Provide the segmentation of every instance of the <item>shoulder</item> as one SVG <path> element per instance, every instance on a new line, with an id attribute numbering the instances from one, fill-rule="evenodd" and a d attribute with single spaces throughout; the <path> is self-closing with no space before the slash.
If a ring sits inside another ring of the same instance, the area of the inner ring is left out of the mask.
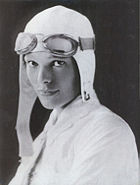
<path id="1" fill-rule="evenodd" d="M 115 113 L 111 111 L 111 110 L 104 106 L 100 104 L 99 103 L 96 107 L 91 104 L 89 105 L 87 105 L 87 110 L 89 110 L 86 116 L 86 117 L 89 121 L 87 125 L 87 127 L 90 126 L 94 128 L 95 124 L 97 127 L 104 128 L 106 130 L 113 128 L 119 128 L 123 130 L 127 130 L 128 132 L 132 132 L 128 124 L 125 120 Z"/>
<path id="2" fill-rule="evenodd" d="M 92 104 L 84 106 L 86 107 L 87 114 L 83 117 L 84 125 L 81 129 L 77 135 L 78 140 L 83 143 L 93 145 L 106 145 L 107 143 L 118 146 L 121 144 L 121 146 L 127 146 L 131 148 L 132 147 L 136 148 L 136 144 L 134 135 L 131 129 L 127 123 L 121 117 L 114 113 L 110 110 L 104 106 L 100 104 L 97 107 L 96 105 L 96 109 Z M 82 147 L 82 145 L 78 142 L 80 147 Z M 80 137 L 80 141 L 79 139 Z"/>
<path id="3" fill-rule="evenodd" d="M 103 160 L 103 163 L 105 163 L 116 166 L 119 165 L 123 167 L 125 166 L 129 168 L 130 166 L 134 166 L 136 171 L 138 167 L 138 155 L 135 138 L 133 133 L 131 129 L 127 123 L 119 116 L 114 113 L 105 107 L 101 105 L 95 110 L 91 110 L 87 115 L 86 121 L 84 125 L 80 131 L 78 133 L 75 142 L 75 153 L 79 155 L 76 156 L 83 156 L 81 157 L 84 161 L 86 157 L 87 158 L 94 159 L 97 157 L 94 157 L 98 155 L 97 160 Z"/>

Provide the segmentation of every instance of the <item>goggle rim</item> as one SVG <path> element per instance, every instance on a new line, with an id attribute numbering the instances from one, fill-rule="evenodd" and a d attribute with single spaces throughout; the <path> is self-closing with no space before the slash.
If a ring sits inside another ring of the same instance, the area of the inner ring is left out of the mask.
<path id="1" fill-rule="evenodd" d="M 79 45 L 77 41 L 70 36 L 66 34 L 54 34 L 56 35 L 51 35 L 43 37 L 42 41 L 44 48 L 48 49 L 54 56 L 68 57 L 72 56 L 76 53 L 78 46 Z M 59 51 L 56 51 L 48 47 L 47 43 L 46 41 L 52 37 L 54 37 L 63 38 L 67 40 L 69 40 L 72 45 L 72 48 L 74 48 L 70 51 L 62 53 L 59 53 Z"/>
<path id="2" fill-rule="evenodd" d="M 32 39 L 30 44 L 26 47 L 25 48 L 16 50 L 16 49 L 14 50 L 18 53 L 17 54 L 21 55 L 19 54 L 26 54 L 30 52 L 36 47 L 37 43 L 37 37 L 33 34 L 29 33 L 27 34 L 23 32 L 22 33 L 23 34 L 25 34 L 31 37 Z M 20 33 L 20 34 L 21 34 L 21 33 Z"/>

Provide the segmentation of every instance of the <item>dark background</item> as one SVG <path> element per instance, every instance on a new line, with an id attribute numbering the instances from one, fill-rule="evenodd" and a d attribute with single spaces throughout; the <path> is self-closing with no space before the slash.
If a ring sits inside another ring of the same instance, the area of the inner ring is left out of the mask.
<path id="1" fill-rule="evenodd" d="M 18 58 L 14 51 L 14 42 L 19 31 L 23 31 L 24 26 L 32 16 L 44 9 L 52 6 L 60 4 L 78 11 L 86 15 L 90 20 L 93 26 L 96 37 L 96 56 L 97 62 L 96 66 L 95 87 L 98 96 L 101 102 L 122 117 L 128 122 L 136 137 L 137 144 L 140 151 L 140 109 L 139 84 L 138 61 L 139 57 L 138 52 L 138 0 L 58 0 L 30 0 L 19 1 L 12 0 L 6 1 L 0 1 L 0 185 L 6 185 L 14 174 L 18 164 L 18 146 L 15 129 L 18 100 Z M 37 102 L 32 115 L 31 124 L 33 138 L 37 135 L 43 127 L 45 120 L 43 116 L 46 112 Z M 49 113 L 48 111 L 46 117 L 48 117 Z M 38 112 L 36 109 L 40 107 Z"/>

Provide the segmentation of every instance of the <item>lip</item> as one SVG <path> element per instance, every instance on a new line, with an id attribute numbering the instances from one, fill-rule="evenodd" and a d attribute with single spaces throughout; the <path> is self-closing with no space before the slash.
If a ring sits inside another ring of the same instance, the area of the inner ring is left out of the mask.
<path id="1" fill-rule="evenodd" d="M 40 89 L 42 90 L 38 90 L 39 94 L 43 96 L 52 96 L 59 92 L 59 90 L 48 90 Z"/>

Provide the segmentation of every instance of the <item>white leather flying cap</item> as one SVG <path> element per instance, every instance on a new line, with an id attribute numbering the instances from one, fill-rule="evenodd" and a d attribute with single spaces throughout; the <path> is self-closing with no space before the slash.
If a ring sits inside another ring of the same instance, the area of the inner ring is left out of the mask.
<path id="1" fill-rule="evenodd" d="M 52 7 L 45 10 L 39 13 L 32 18 L 27 24 L 25 28 L 25 32 L 34 33 L 34 34 L 41 33 L 45 35 L 62 33 L 67 34 L 73 36 L 76 40 L 80 37 L 94 37 L 93 29 L 92 28 L 91 24 L 87 18 L 83 15 L 71 9 L 67 8 L 63 6 L 57 5 L 59 6 Z"/>
<path id="2" fill-rule="evenodd" d="M 66 34 L 71 36 L 77 41 L 79 41 L 79 37 L 86 38 L 95 38 L 95 37 L 90 21 L 83 15 L 71 9 L 61 6 L 54 6 L 56 7 L 49 8 L 39 13 L 32 18 L 27 24 L 25 28 L 24 32 L 28 33 L 37 34 L 43 34 L 44 36 L 56 34 Z M 37 97 L 34 91 L 27 78 L 25 67 L 22 54 L 20 57 L 20 91 L 19 106 L 17 122 L 17 126 L 16 126 L 19 143 L 20 156 L 29 156 L 33 154 L 32 144 L 32 140 L 29 127 L 30 116 L 32 111 L 33 105 Z M 95 71 L 95 57 L 94 50 L 90 49 L 82 50 L 78 47 L 77 53 L 73 56 L 77 64 L 79 71 L 81 83 L 81 93 L 83 102 L 88 102 L 93 101 L 96 103 L 97 100 L 95 92 L 93 88 L 93 84 Z M 39 52 L 41 47 L 42 48 L 41 52 L 46 50 L 38 44 L 31 52 Z"/>

